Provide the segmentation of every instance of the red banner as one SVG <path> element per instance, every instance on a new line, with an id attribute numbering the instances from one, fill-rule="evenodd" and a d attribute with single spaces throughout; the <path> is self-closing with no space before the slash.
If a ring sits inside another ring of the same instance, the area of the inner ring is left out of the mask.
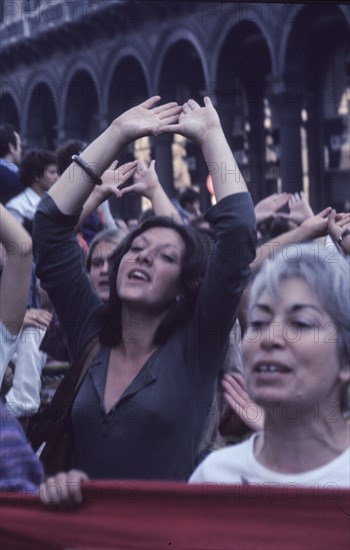
<path id="1" fill-rule="evenodd" d="M 0 494 L 0 549 L 5 550 L 50 550 L 54 549 L 95 550 L 188 550 L 348 550 L 350 546 L 350 491 L 337 489 L 322 490 L 318 488 L 302 489 L 296 485 L 285 487 L 217 484 L 189 485 L 181 483 L 123 481 L 91 482 L 84 485 L 84 505 L 70 511 L 52 510 L 43 506 L 36 496 L 5 493 Z"/>

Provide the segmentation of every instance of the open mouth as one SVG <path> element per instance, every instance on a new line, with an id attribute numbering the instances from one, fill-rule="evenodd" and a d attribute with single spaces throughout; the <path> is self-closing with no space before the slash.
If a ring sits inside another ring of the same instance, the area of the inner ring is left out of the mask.
<path id="1" fill-rule="evenodd" d="M 285 366 L 277 364 L 273 364 L 263 363 L 264 364 L 259 364 L 254 368 L 254 372 L 259 373 L 287 373 L 291 372 L 291 369 Z"/>
<path id="2" fill-rule="evenodd" d="M 148 274 L 143 271 L 137 269 L 133 269 L 128 275 L 128 279 L 133 280 L 137 280 L 141 281 L 150 282 L 150 278 Z"/>
<path id="3" fill-rule="evenodd" d="M 98 286 L 101 287 L 106 288 L 104 287 L 109 287 L 109 283 L 108 280 L 104 281 L 103 280 L 98 282 Z"/>

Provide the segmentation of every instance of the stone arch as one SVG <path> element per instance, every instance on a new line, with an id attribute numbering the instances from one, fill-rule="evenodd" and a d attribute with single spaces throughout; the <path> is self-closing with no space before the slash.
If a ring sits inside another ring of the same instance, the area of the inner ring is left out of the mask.
<path id="1" fill-rule="evenodd" d="M 281 39 L 278 50 L 278 54 L 276 70 L 276 74 L 283 75 L 286 71 L 290 56 L 288 51 L 290 49 L 296 27 L 301 25 L 303 18 L 305 21 L 305 26 L 310 22 L 311 24 L 321 17 L 323 9 L 324 19 L 328 19 L 328 23 L 332 20 L 334 15 L 338 12 L 346 23 L 348 28 L 348 32 L 350 32 L 350 14 L 346 7 L 342 5 L 328 3 L 311 7 L 306 5 L 295 5 L 287 3 L 283 5 L 281 16 L 283 27 L 283 32 L 281 35 Z"/>
<path id="2" fill-rule="evenodd" d="M 344 130 L 342 118 L 338 112 L 338 107 L 349 81 L 349 20 L 337 4 L 303 5 L 295 14 L 284 51 L 285 55 L 282 68 L 285 76 L 284 88 L 287 96 L 293 87 L 295 94 L 294 101 L 299 107 L 299 120 L 294 123 L 299 125 L 300 131 L 304 136 L 304 149 L 307 156 L 307 162 L 302 168 L 304 186 L 309 194 L 310 200 L 314 210 L 320 210 L 330 204 L 342 209 L 346 206 L 338 203 L 338 196 L 345 196 L 344 190 L 348 182 L 349 169 L 343 173 L 337 163 L 337 153 L 333 154 L 332 148 L 335 138 L 339 141 Z M 300 118 L 302 109 L 304 114 L 304 121 Z M 349 113 L 345 126 L 349 127 Z M 324 151 L 328 150 L 328 160 Z"/>
<path id="3" fill-rule="evenodd" d="M 155 48 L 152 65 L 154 66 L 153 78 L 154 88 L 153 93 L 157 94 L 162 92 L 162 86 L 164 86 L 164 66 L 165 62 L 171 53 L 175 51 L 179 48 L 188 49 L 191 53 L 192 58 L 190 66 L 196 65 L 195 69 L 201 74 L 201 80 L 204 84 L 208 82 L 209 76 L 205 53 L 201 43 L 198 38 L 194 35 L 193 30 L 183 28 L 173 32 L 169 35 L 164 35 L 159 39 L 158 44 Z M 196 96 L 194 99 L 200 99 L 202 94 L 198 95 L 198 84 L 193 83 L 192 88 Z M 170 94 L 166 97 L 162 97 L 163 100 L 177 100 L 177 98 Z M 176 80 L 176 76 L 168 78 L 170 83 Z M 182 96 L 183 101 L 191 96 Z M 186 80 L 182 76 L 180 80 Z M 182 57 L 181 62 L 185 60 Z M 172 84 L 169 85 L 171 89 Z M 204 92 L 204 86 L 202 91 Z"/>
<path id="4" fill-rule="evenodd" d="M 64 94 L 63 103 L 62 125 L 60 139 L 79 139 L 88 143 L 94 139 L 98 134 L 100 130 L 100 92 L 96 80 L 92 75 L 91 71 L 79 66 L 71 75 L 69 79 L 65 84 L 66 89 Z"/>
<path id="5" fill-rule="evenodd" d="M 57 144 L 57 114 L 55 100 L 51 87 L 44 81 L 38 80 L 31 89 L 28 97 L 25 112 L 24 139 L 26 147 L 37 147 L 54 150 Z"/>
<path id="6" fill-rule="evenodd" d="M 138 58 L 130 53 L 123 52 L 125 55 L 121 56 L 115 64 L 108 80 L 106 106 L 107 115 L 110 122 L 117 116 L 126 110 L 148 98 L 149 88 L 143 64 L 141 64 Z"/>
<path id="7" fill-rule="evenodd" d="M 261 29 L 254 21 L 244 20 L 232 26 L 222 42 L 217 61 L 216 86 L 217 106 L 227 138 L 253 195 L 256 200 L 272 191 L 267 188 L 268 184 L 265 172 L 265 140 L 264 117 L 264 102 L 267 92 L 267 76 L 271 73 L 272 61 L 269 48 Z"/>
<path id="8" fill-rule="evenodd" d="M 183 29 L 172 34 L 167 41 L 160 56 L 160 64 L 157 70 L 158 74 L 155 78 L 158 83 L 157 88 L 163 102 L 170 101 L 177 101 L 180 105 L 191 98 L 202 104 L 204 95 L 208 93 L 206 89 L 206 82 L 207 68 L 204 62 L 203 52 L 195 37 Z M 174 196 L 189 184 L 197 185 L 201 194 L 201 202 L 203 210 L 211 204 L 209 194 L 204 184 L 207 177 L 207 168 L 204 162 L 199 146 L 178 136 L 166 135 L 157 139 L 156 146 L 156 153 L 157 165 L 168 194 Z"/>
<path id="9" fill-rule="evenodd" d="M 95 87 L 98 98 L 100 100 L 102 96 L 102 91 L 99 82 L 98 74 L 100 72 L 96 66 L 96 59 L 90 55 L 86 54 L 83 59 L 80 57 L 70 59 L 68 64 L 63 71 L 60 79 L 62 83 L 60 88 L 61 94 L 61 114 L 63 114 L 65 109 L 68 90 L 70 84 L 77 72 L 82 71 L 87 73 L 93 82 Z"/>
<path id="10" fill-rule="evenodd" d="M 217 27 L 213 30 L 211 42 L 214 44 L 213 55 L 212 73 L 214 81 L 218 73 L 218 68 L 220 61 L 220 56 L 224 45 L 230 35 L 235 32 L 235 28 L 242 25 L 251 29 L 255 28 L 255 34 L 259 35 L 260 43 L 264 45 L 264 49 L 268 49 L 268 55 L 270 59 L 271 72 L 274 74 L 276 70 L 277 62 L 272 30 L 266 22 L 262 12 L 258 13 L 255 12 L 263 7 L 258 4 L 249 3 L 238 8 L 239 10 L 243 9 L 243 14 L 240 10 L 237 17 L 227 17 L 223 25 L 221 18 L 218 22 Z"/>
<path id="11" fill-rule="evenodd" d="M 102 100 L 103 110 L 109 121 L 115 118 L 117 111 L 111 112 L 113 102 L 111 95 L 117 100 L 118 94 L 117 90 L 113 91 L 113 79 L 115 83 L 116 76 L 122 62 L 127 59 L 131 60 L 134 67 L 134 73 L 130 75 L 126 75 L 130 83 L 130 90 L 135 92 L 131 96 L 144 100 L 151 95 L 150 89 L 149 74 L 145 60 L 142 57 L 139 50 L 134 46 L 130 46 L 121 48 L 116 55 L 113 47 L 113 52 L 109 55 L 103 72 L 104 76 L 104 85 L 102 89 Z M 137 76 L 141 77 L 140 90 L 137 94 Z M 143 92 L 146 95 L 142 96 Z"/>
<path id="12" fill-rule="evenodd" d="M 148 85 L 143 65 L 140 63 L 139 58 L 131 54 L 131 49 L 128 53 L 124 50 L 124 55 L 119 57 L 117 63 L 115 63 L 108 82 L 108 94 L 106 100 L 106 114 L 109 122 L 122 113 L 148 98 Z M 141 207 L 141 198 L 137 195 L 132 196 L 130 195 L 118 200 L 111 196 L 110 205 L 113 213 L 120 215 L 126 219 L 137 219 L 140 213 Z M 134 160 L 135 156 L 135 144 L 131 143 L 120 154 L 118 158 L 120 164 Z M 144 148 L 149 149 L 149 143 L 146 138 L 147 143 Z"/>

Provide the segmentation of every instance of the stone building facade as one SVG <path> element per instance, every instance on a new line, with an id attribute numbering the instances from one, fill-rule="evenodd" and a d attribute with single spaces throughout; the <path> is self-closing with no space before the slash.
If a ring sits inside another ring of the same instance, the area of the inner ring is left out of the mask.
<path id="1" fill-rule="evenodd" d="M 209 95 L 217 107 L 229 142 L 244 173 L 255 201 L 276 190 L 299 191 L 304 188 L 315 211 L 330 204 L 341 210 L 350 210 L 350 5 L 332 2 L 316 4 L 267 4 L 261 3 L 86 0 L 13 0 L 1 2 L 0 91 L 0 122 L 12 122 L 20 130 L 25 147 L 41 146 L 53 149 L 68 138 L 76 137 L 89 142 L 121 112 L 151 95 L 160 94 L 162 99 L 182 102 L 190 97 L 202 102 L 203 95 Z M 174 144 L 171 136 L 159 136 L 130 147 L 121 157 L 152 155 L 156 160 L 161 180 L 170 196 L 175 196 L 177 189 L 189 181 L 200 186 L 204 208 L 211 200 L 204 184 L 208 173 L 196 145 L 180 142 Z M 175 146 L 186 170 L 171 162 Z M 222 170 L 223 181 L 228 177 L 219 160 L 215 169 Z"/>

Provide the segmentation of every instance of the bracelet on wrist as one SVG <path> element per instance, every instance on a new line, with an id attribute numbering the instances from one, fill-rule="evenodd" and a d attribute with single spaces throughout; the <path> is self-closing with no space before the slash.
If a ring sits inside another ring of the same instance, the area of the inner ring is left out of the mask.
<path id="1" fill-rule="evenodd" d="M 337 242 L 340 246 L 344 238 L 350 234 L 350 229 L 345 229 L 338 239 Z"/>
<path id="2" fill-rule="evenodd" d="M 74 162 L 79 165 L 88 176 L 95 185 L 100 185 L 102 184 L 102 180 L 90 167 L 86 161 L 82 159 L 79 155 L 73 155 L 71 158 L 73 162 Z"/>

